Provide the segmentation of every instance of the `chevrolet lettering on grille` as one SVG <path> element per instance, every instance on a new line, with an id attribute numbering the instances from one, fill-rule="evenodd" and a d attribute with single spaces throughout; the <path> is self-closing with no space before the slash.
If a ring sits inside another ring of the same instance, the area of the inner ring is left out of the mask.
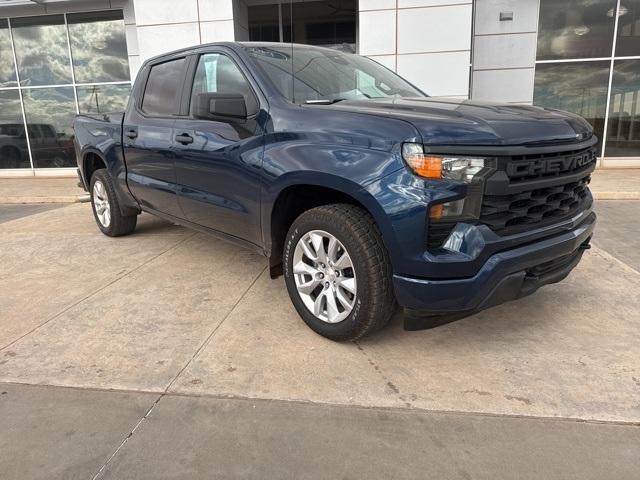
<path id="1" fill-rule="evenodd" d="M 527 161 L 510 162 L 507 166 L 507 175 L 510 177 L 517 177 L 532 176 L 565 172 L 576 170 L 586 166 L 595 160 L 595 153 L 592 151 L 580 154 L 562 157 L 544 158 Z"/>

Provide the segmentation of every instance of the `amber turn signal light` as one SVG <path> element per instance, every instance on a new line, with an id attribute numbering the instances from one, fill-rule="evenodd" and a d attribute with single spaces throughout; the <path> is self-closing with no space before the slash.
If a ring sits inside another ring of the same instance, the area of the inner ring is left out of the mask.
<path id="1" fill-rule="evenodd" d="M 412 170 L 418 175 L 425 178 L 438 179 L 442 178 L 442 158 L 440 157 L 417 153 L 413 153 L 405 156 L 405 160 Z"/>

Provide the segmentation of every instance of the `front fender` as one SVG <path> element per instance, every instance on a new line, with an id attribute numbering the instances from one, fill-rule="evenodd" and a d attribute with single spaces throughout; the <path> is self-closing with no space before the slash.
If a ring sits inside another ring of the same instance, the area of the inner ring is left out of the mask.
<path id="1" fill-rule="evenodd" d="M 412 276 L 421 276 L 424 268 L 424 257 L 427 247 L 428 212 L 431 204 L 459 198 L 465 194 L 466 186 L 454 183 L 429 180 L 418 177 L 406 168 L 402 168 L 366 186 L 367 193 L 373 198 L 385 221 L 379 224 L 392 261 L 394 272 Z"/>
<path id="2" fill-rule="evenodd" d="M 349 179 L 325 172 L 303 171 L 297 171 L 282 175 L 265 190 L 262 205 L 262 216 L 263 234 L 266 250 L 272 251 L 271 220 L 276 202 L 280 194 L 289 187 L 294 186 L 305 185 L 328 188 L 349 196 L 359 203 L 371 214 L 382 233 L 385 245 L 390 252 L 396 250 L 395 240 L 394 236 L 384 234 L 390 231 L 392 227 L 384 210 L 375 197 L 363 187 Z"/>
<path id="3" fill-rule="evenodd" d="M 362 205 L 369 211 L 383 233 L 383 237 L 389 251 L 395 250 L 393 237 L 385 234 L 391 227 L 384 210 L 376 199 L 365 187 L 394 171 L 404 168 L 401 156 L 401 143 L 388 143 L 382 148 L 371 148 L 371 142 L 354 142 L 334 143 L 335 136 L 312 134 L 301 135 L 290 133 L 274 135 L 266 144 L 263 160 L 263 187 L 261 203 L 261 221 L 265 251 L 270 252 L 272 248 L 272 215 L 277 199 L 284 190 L 292 186 L 307 185 L 328 188 L 349 196 Z"/>

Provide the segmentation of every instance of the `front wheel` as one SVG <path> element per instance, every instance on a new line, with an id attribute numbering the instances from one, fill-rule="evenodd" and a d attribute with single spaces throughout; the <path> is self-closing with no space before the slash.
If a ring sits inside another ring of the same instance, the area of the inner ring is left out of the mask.
<path id="1" fill-rule="evenodd" d="M 137 215 L 123 216 L 120 210 L 118 201 L 112 181 L 105 169 L 99 169 L 94 172 L 91 179 L 90 190 L 92 207 L 95 219 L 98 226 L 103 233 L 108 236 L 115 237 L 125 235 L 130 233 L 135 229 L 137 222 Z"/>
<path id="2" fill-rule="evenodd" d="M 357 206 L 346 204 L 335 204 L 315 208 L 305 212 L 296 219 L 290 229 L 286 240 L 283 259 L 287 289 L 297 311 L 308 326 L 321 335 L 336 341 L 357 340 L 385 326 L 393 313 L 396 305 L 392 290 L 390 261 L 380 233 L 372 217 L 365 211 Z"/>

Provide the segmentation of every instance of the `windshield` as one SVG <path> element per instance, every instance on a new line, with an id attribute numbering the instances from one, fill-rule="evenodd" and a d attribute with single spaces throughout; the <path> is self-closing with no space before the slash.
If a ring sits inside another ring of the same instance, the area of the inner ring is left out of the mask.
<path id="1" fill-rule="evenodd" d="M 352 99 L 399 97 L 425 97 L 425 94 L 385 67 L 367 58 L 332 50 L 300 46 L 283 45 L 275 47 L 251 46 L 245 48 L 264 71 L 283 96 L 295 103 L 312 103 L 322 101 L 331 102 Z M 292 82 L 292 70 L 296 81 Z"/>

